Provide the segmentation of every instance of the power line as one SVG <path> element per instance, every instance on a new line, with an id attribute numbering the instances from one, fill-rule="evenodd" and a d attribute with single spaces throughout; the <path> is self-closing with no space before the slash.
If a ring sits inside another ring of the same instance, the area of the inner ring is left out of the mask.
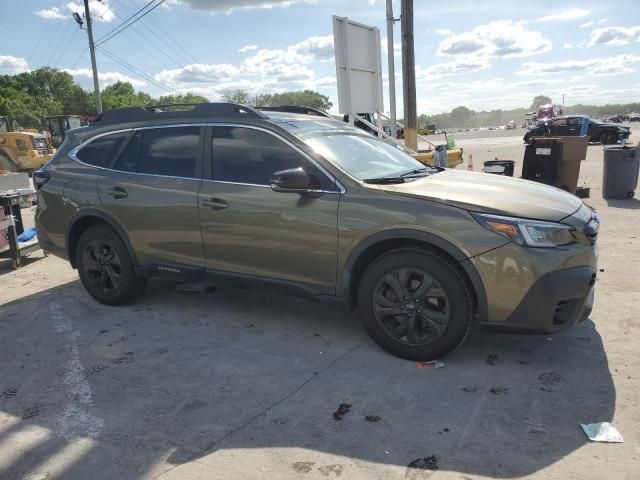
<path id="1" fill-rule="evenodd" d="M 115 31 L 127 22 L 131 20 L 133 18 L 152 4 L 156 0 L 150 0 L 149 2 L 140 9 L 133 14 L 126 20 L 119 25 L 115 27 L 104 35 L 97 39 L 96 42 L 100 41 L 101 40 Z"/>
<path id="2" fill-rule="evenodd" d="M 172 36 L 155 21 L 150 17 L 140 24 L 143 26 L 157 38 L 170 48 L 175 53 L 188 63 L 192 60 L 196 63 L 201 62 L 197 59 L 190 53 L 186 50 L 177 42 L 172 38 Z M 148 22 L 155 26 L 165 37 L 173 43 L 189 57 L 190 59 L 183 55 L 178 51 L 161 36 L 147 25 L 145 22 Z M 128 0 L 134 7 L 133 0 Z"/>
<path id="3" fill-rule="evenodd" d="M 89 49 L 88 45 L 87 47 L 85 47 L 70 68 L 70 70 L 73 70 L 78 64 Z"/>
<path id="4" fill-rule="evenodd" d="M 62 59 L 64 56 L 68 51 L 68 49 L 71 44 L 75 39 L 80 29 L 75 29 L 72 33 L 64 47 L 60 51 L 60 53 L 56 58 L 55 62 L 51 62 L 55 65 L 59 64 Z"/>
<path id="5" fill-rule="evenodd" d="M 41 31 L 41 33 L 37 40 L 34 44 L 33 48 L 28 58 L 28 63 L 31 63 L 31 60 L 33 60 L 39 46 L 43 39 L 45 38 L 45 34 L 48 32 L 49 28 L 52 24 L 53 16 L 47 19 L 45 27 Z M 59 11 L 61 9 L 64 3 L 64 0 L 61 0 L 56 7 Z M 58 26 L 59 28 L 59 23 Z"/>
<path id="6" fill-rule="evenodd" d="M 59 48 L 63 40 L 67 35 L 71 26 L 75 23 L 70 18 L 61 36 L 59 37 L 57 42 L 56 42 L 49 59 L 49 66 L 55 66 L 57 62 L 52 62 L 54 57 L 58 56 Z M 73 31 L 70 36 L 73 37 Z"/>
<path id="7" fill-rule="evenodd" d="M 97 45 L 103 44 L 135 23 L 151 12 L 167 0 L 160 0 L 159 2 L 149 9 L 144 12 L 143 14 L 137 17 L 125 25 L 121 25 L 120 27 L 116 28 L 114 32 L 102 37 L 96 44 Z M 150 5 L 153 1 L 149 2 L 143 9 Z"/>
<path id="8" fill-rule="evenodd" d="M 157 87 L 169 93 L 173 94 L 177 94 L 178 92 L 168 87 L 157 81 L 151 76 L 140 71 L 128 63 L 102 47 L 97 47 L 98 51 L 99 50 L 121 66 L 135 74 L 141 78 L 151 83 Z"/>
<path id="9" fill-rule="evenodd" d="M 167 69 L 171 69 L 171 67 L 165 63 L 162 59 L 157 56 L 152 52 L 148 51 L 142 44 L 138 44 L 138 48 L 142 49 L 146 53 L 152 57 Z M 133 30 L 145 41 L 150 44 L 155 48 L 159 50 L 157 46 L 147 38 L 138 30 L 134 26 Z M 133 42 L 134 40 L 126 33 L 122 33 L 126 38 Z M 123 18 L 121 16 L 114 12 L 117 17 L 121 19 Z M 166 57 L 170 60 L 174 60 L 169 57 Z M 181 67 L 182 66 L 180 63 L 176 63 Z"/>
<path id="10" fill-rule="evenodd" d="M 42 60 L 46 58 L 46 54 L 49 50 L 52 44 L 52 42 L 48 42 L 45 46 L 45 47 L 38 56 L 38 57 L 37 61 L 34 61 L 34 65 L 42 64 Z M 63 25 L 63 22 L 58 22 L 57 26 L 54 30 L 52 36 L 51 34 L 50 38 L 55 38 L 58 34 L 62 25 Z"/>

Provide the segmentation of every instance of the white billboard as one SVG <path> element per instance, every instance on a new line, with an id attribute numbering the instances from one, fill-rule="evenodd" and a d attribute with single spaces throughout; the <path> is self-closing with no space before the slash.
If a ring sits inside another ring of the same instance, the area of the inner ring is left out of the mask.
<path id="1" fill-rule="evenodd" d="M 339 107 L 340 114 L 383 112 L 383 105 L 380 32 L 378 28 L 352 21 L 345 17 L 333 16 L 334 43 Z"/>

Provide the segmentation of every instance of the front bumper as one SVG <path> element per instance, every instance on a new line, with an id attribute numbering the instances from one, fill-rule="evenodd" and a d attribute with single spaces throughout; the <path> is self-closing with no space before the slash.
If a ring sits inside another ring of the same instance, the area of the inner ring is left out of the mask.
<path id="1" fill-rule="evenodd" d="M 593 268 L 586 266 L 553 271 L 545 274 L 538 279 L 526 294 L 517 307 L 503 322 L 484 322 L 480 325 L 490 329 L 518 333 L 547 334 L 561 331 L 587 319 L 592 310 L 594 298 L 594 285 L 597 278 Z"/>

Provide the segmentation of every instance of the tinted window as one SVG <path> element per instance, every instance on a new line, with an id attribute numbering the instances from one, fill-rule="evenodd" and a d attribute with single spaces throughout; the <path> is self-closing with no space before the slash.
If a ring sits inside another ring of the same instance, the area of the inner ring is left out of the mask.
<path id="1" fill-rule="evenodd" d="M 193 178 L 201 176 L 196 174 L 196 162 L 198 155 L 198 143 L 200 131 L 200 127 L 171 127 L 169 128 L 160 128 L 141 131 L 142 137 L 138 155 L 138 172 L 143 173 Z"/>
<path id="2" fill-rule="evenodd" d="M 567 124 L 567 119 L 557 119 L 552 122 L 552 125 L 557 127 L 558 126 L 566 126 Z"/>
<path id="3" fill-rule="evenodd" d="M 336 188 L 331 181 L 297 151 L 271 134 L 253 129 L 238 127 L 213 127 L 213 144 L 214 176 L 215 180 L 262 185 L 269 185 L 271 176 L 275 172 L 283 170 L 301 167 L 310 175 L 315 185 L 327 189 Z"/>
<path id="4" fill-rule="evenodd" d="M 99 167 L 108 167 L 121 146 L 130 133 L 125 132 L 101 137 L 91 142 L 78 151 L 77 156 L 82 162 Z"/>
<path id="5" fill-rule="evenodd" d="M 143 132 L 137 132 L 128 143 L 122 152 L 114 167 L 116 170 L 128 172 L 138 172 L 138 154 Z"/>

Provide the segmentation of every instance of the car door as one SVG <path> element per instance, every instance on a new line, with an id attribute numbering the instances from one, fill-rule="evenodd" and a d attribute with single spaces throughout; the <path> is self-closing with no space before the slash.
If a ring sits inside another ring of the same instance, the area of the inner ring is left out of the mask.
<path id="1" fill-rule="evenodd" d="M 332 177 L 305 154 L 283 138 L 266 130 L 247 126 L 219 125 L 211 128 L 204 152 L 212 158 L 212 179 L 203 181 L 199 197 L 200 217 L 207 269 L 279 280 L 307 286 L 316 292 L 335 293 L 337 250 L 337 216 L 341 190 Z M 270 188 L 270 177 L 274 172 L 301 166 L 316 182 L 315 192 L 304 193 L 278 192 Z"/>
<path id="2" fill-rule="evenodd" d="M 572 136 L 576 136 L 580 135 L 581 128 L 582 124 L 582 117 L 573 117 L 567 119 L 567 135 Z"/>
<path id="3" fill-rule="evenodd" d="M 97 183 L 102 207 L 125 231 L 139 261 L 143 266 L 163 271 L 188 273 L 189 268 L 204 270 L 204 256 L 198 214 L 198 193 L 202 179 L 202 133 L 205 128 L 198 126 L 167 126 L 141 129 L 131 132 L 128 141 L 110 167 L 103 171 Z"/>
<path id="4" fill-rule="evenodd" d="M 549 134 L 552 136 L 567 136 L 569 132 L 566 118 L 561 118 L 553 120 L 549 123 Z"/>

